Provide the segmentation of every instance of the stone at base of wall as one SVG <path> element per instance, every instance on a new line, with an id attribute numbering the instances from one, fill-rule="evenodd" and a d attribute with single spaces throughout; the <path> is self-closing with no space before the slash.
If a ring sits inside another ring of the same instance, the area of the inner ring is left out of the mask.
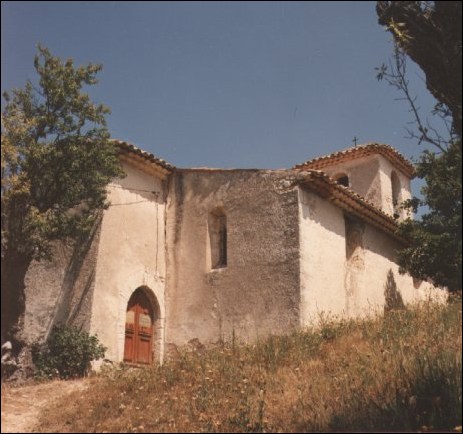
<path id="1" fill-rule="evenodd" d="M 21 350 L 17 358 L 12 357 L 12 344 L 8 341 L 3 344 L 1 348 L 2 353 L 1 360 L 1 375 L 2 381 L 8 381 L 20 383 L 23 382 L 34 375 L 35 371 L 34 365 L 32 359 L 32 352 L 30 346 L 24 346 Z"/>

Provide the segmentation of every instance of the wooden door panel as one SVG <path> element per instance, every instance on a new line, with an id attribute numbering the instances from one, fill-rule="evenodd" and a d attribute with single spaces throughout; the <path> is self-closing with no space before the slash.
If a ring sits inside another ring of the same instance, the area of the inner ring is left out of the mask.
<path id="1" fill-rule="evenodd" d="M 124 361 L 136 363 L 148 364 L 152 362 L 153 342 L 153 328 L 154 313 L 150 303 L 146 296 L 141 290 L 137 290 L 132 296 L 129 301 L 126 316 L 125 340 L 124 355 Z"/>
<path id="2" fill-rule="evenodd" d="M 135 348 L 134 349 L 135 343 L 134 334 L 127 331 L 127 329 L 126 328 L 125 338 L 124 357 L 124 361 L 129 362 L 133 362 L 134 358 Z"/>
<path id="3" fill-rule="evenodd" d="M 134 305 L 128 308 L 126 313 L 125 330 L 125 336 L 124 357 L 124 361 L 133 362 L 135 353 L 135 335 L 134 337 L 135 329 L 135 320 L 136 314 Z"/>
<path id="4" fill-rule="evenodd" d="M 147 336 L 139 335 L 138 344 L 138 349 L 137 353 L 138 359 L 138 363 L 148 364 L 151 363 L 151 354 L 152 350 L 151 345 L 152 339 L 151 341 L 151 336 Z"/>

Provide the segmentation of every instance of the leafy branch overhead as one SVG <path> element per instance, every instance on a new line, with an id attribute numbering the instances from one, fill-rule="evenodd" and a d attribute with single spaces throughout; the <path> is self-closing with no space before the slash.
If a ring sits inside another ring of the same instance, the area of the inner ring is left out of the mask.
<path id="1" fill-rule="evenodd" d="M 400 224 L 400 233 L 411 240 L 411 244 L 397 255 L 402 270 L 422 279 L 429 279 L 452 290 L 462 290 L 462 151 L 461 144 L 462 120 L 462 1 L 419 2 L 377 1 L 378 20 L 394 37 L 395 48 L 393 58 L 389 64 L 377 68 L 377 78 L 385 80 L 402 94 L 401 99 L 408 102 L 413 118 L 414 129 L 408 127 L 409 137 L 416 140 L 418 144 L 427 143 L 432 147 L 423 151 L 417 163 L 417 176 L 427 181 L 421 192 L 423 196 L 404 202 L 402 206 L 416 210 L 421 205 L 426 206 L 427 210 L 420 220 L 407 220 Z M 432 113 L 444 121 L 444 129 L 436 129 L 427 121 L 423 121 L 416 99 L 411 93 L 406 75 L 406 56 L 417 63 L 425 73 L 427 90 L 438 100 Z"/>
<path id="2" fill-rule="evenodd" d="M 452 114 L 455 132 L 460 138 L 462 133 L 462 48 L 461 44 L 462 26 L 461 18 L 462 6 L 461 1 L 436 1 L 432 2 L 418 1 L 378 1 L 376 7 L 380 25 L 385 26 L 391 32 L 398 47 L 420 66 L 426 75 L 426 85 L 431 94 L 441 103 L 446 105 Z"/>
<path id="3" fill-rule="evenodd" d="M 25 308 L 24 278 L 31 261 L 51 257 L 53 242 L 57 240 L 74 241 L 87 234 L 94 225 L 101 210 L 107 207 L 106 186 L 113 178 L 123 176 L 114 145 L 110 141 L 105 117 L 111 111 L 103 105 L 94 103 L 83 90 L 85 86 L 95 85 L 101 66 L 91 64 L 75 67 L 72 59 L 63 60 L 52 55 L 47 48 L 39 46 L 33 63 L 39 78 L 34 82 L 28 81 L 22 89 L 16 89 L 4 94 L 5 103 L 1 121 L 1 224 L 2 240 L 1 249 L 2 271 L 2 335 L 16 343 L 17 352 L 21 347 L 20 331 Z"/>
<path id="4" fill-rule="evenodd" d="M 442 122 L 444 128 L 438 129 L 432 124 L 427 117 L 425 121 L 420 114 L 420 108 L 417 101 L 417 97 L 412 94 L 407 76 L 407 61 L 406 54 L 397 46 L 395 46 L 392 60 L 390 60 L 388 65 L 383 64 L 379 67 L 375 68 L 377 72 L 377 78 L 379 81 L 384 80 L 390 85 L 399 91 L 403 96 L 395 99 L 402 101 L 409 103 L 409 110 L 413 119 L 406 128 L 408 135 L 407 139 L 415 139 L 419 145 L 425 143 L 432 145 L 440 152 L 447 152 L 449 144 L 456 135 L 452 127 L 452 115 L 447 106 L 440 102 L 436 103 L 432 114 L 438 117 Z M 445 131 L 445 134 L 441 130 Z"/>
<path id="5" fill-rule="evenodd" d="M 105 117 L 111 111 L 103 105 L 94 104 L 88 95 L 82 92 L 83 86 L 97 84 L 96 74 L 102 69 L 100 65 L 89 65 L 75 68 L 72 59 L 64 61 L 51 55 L 47 48 L 39 47 L 33 63 L 39 77 L 37 86 L 29 81 L 23 89 L 16 89 L 4 95 L 6 103 L 2 118 L 2 239 L 8 243 L 2 246 L 2 256 L 9 249 L 15 249 L 38 258 L 49 254 L 50 241 L 69 237 L 74 238 L 90 228 L 97 212 L 106 206 L 106 185 L 113 178 L 121 174 L 114 147 L 110 142 Z"/>

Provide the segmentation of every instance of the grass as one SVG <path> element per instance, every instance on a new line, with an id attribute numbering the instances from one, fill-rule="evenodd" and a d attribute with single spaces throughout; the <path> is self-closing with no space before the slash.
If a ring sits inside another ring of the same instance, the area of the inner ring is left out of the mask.
<path id="1" fill-rule="evenodd" d="M 39 432 L 303 432 L 326 431 L 400 431 L 461 430 L 462 408 L 462 323 L 461 302 L 444 306 L 425 304 L 411 309 L 388 312 L 384 317 L 360 321 L 324 321 L 321 328 L 295 332 L 285 336 L 272 336 L 253 345 L 244 346 L 230 343 L 199 353 L 181 352 L 179 357 L 160 366 L 145 369 L 111 368 L 96 376 L 87 392 L 77 392 L 56 408 L 48 408 L 42 413 Z"/>

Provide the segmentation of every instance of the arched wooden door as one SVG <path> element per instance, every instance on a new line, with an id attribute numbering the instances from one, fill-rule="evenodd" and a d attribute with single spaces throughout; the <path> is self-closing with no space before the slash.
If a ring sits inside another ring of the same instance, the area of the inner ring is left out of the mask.
<path id="1" fill-rule="evenodd" d="M 126 313 L 125 334 L 124 357 L 125 362 L 141 364 L 148 364 L 152 363 L 153 355 L 154 324 L 155 317 L 152 304 L 142 289 L 138 288 L 132 295 L 129 300 Z"/>

